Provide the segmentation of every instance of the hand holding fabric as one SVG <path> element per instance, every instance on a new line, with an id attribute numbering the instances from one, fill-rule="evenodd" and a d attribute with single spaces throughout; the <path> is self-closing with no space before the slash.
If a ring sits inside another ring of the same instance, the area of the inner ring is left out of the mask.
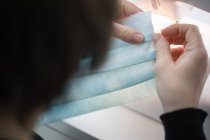
<path id="1" fill-rule="evenodd" d="M 208 58 L 207 53 L 203 44 L 201 36 L 197 27 L 193 25 L 183 24 L 174 24 L 163 30 L 162 31 L 162 36 L 159 34 L 156 35 L 154 39 L 155 41 L 157 59 L 156 62 L 156 71 L 157 91 L 159 95 L 162 102 L 164 108 L 166 112 L 171 112 L 180 109 L 192 107 L 197 107 L 199 103 L 200 98 L 204 84 L 207 78 L 207 74 Z M 185 47 L 172 50 L 170 48 L 170 44 L 182 45 Z"/>
<path id="2" fill-rule="evenodd" d="M 121 20 L 131 15 L 133 15 L 137 13 L 142 11 L 142 10 L 133 4 L 129 2 L 126 0 L 119 0 L 118 13 L 117 12 L 116 22 L 113 23 L 114 28 L 113 35 L 114 36 L 124 41 L 129 43 L 136 44 L 142 43 L 144 39 L 143 34 L 131 28 L 125 26 L 121 24 L 120 25 L 120 20 Z"/>

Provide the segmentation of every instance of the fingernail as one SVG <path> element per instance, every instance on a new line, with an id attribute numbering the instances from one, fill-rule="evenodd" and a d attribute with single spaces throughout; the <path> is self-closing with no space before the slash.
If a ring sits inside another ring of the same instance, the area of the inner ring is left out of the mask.
<path id="1" fill-rule="evenodd" d="M 159 41 L 161 38 L 161 34 L 157 34 L 159 33 L 155 34 L 154 33 L 153 39 L 155 43 Z"/>
<path id="2" fill-rule="evenodd" d="M 133 39 L 135 43 L 142 43 L 144 39 L 144 36 L 142 34 L 138 33 L 136 34 L 134 34 Z"/>

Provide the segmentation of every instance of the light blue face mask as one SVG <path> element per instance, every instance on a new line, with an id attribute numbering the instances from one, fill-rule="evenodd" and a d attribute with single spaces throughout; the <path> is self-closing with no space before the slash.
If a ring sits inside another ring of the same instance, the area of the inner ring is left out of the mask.
<path id="1" fill-rule="evenodd" d="M 64 91 L 64 96 L 54 102 L 53 106 L 45 113 L 44 113 L 40 119 L 40 124 L 61 120 L 70 117 L 94 111 L 105 108 L 123 104 L 137 100 L 143 99 L 156 94 L 155 83 L 154 76 L 155 78 L 154 68 L 155 52 L 153 43 L 152 39 L 153 33 L 153 28 L 151 20 L 151 12 L 144 12 L 128 17 L 122 24 L 140 31 L 144 34 L 144 43 L 139 45 L 132 45 L 115 38 L 113 40 L 105 62 L 97 70 L 91 71 L 89 67 L 90 65 L 91 59 L 87 58 L 81 61 L 80 66 L 81 70 L 77 73 L 73 79 L 69 80 Z"/>

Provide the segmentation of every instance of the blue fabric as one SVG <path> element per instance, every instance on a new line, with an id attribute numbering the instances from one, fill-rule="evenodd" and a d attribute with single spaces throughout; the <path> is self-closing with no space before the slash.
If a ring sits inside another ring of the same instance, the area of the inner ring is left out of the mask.
<path id="1" fill-rule="evenodd" d="M 122 24 L 130 27 L 142 32 L 145 38 L 145 42 L 139 45 L 135 45 L 129 44 L 118 39 L 113 39 L 107 58 L 104 64 L 98 69 L 92 72 L 89 67 L 90 66 L 91 58 L 87 58 L 81 61 L 80 66 L 80 70 L 73 79 L 69 80 L 64 91 L 64 96 L 54 102 L 54 106 L 39 119 L 41 124 L 58 120 L 82 114 L 101 109 L 109 107 L 127 103 L 135 100 L 142 99 L 148 96 L 156 94 L 154 77 L 155 77 L 154 69 L 155 51 L 153 45 L 152 37 L 153 33 L 153 28 L 151 20 L 151 12 L 146 12 L 144 13 L 139 13 L 135 15 L 128 17 Z"/>

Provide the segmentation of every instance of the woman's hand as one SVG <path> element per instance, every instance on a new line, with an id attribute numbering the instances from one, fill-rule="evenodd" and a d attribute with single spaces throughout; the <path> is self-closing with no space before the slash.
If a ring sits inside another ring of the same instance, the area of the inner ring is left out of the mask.
<path id="1" fill-rule="evenodd" d="M 116 22 L 113 23 L 114 28 L 113 35 L 114 36 L 122 40 L 130 43 L 137 44 L 142 43 L 144 39 L 143 34 L 123 25 L 121 25 L 119 21 L 131 15 L 135 14 L 139 12 L 142 12 L 142 10 L 133 4 L 129 2 L 126 0 L 119 0 L 118 3 L 119 3 L 117 16 L 116 18 Z"/>
<path id="2" fill-rule="evenodd" d="M 197 107 L 199 103 L 200 98 L 204 84 L 207 78 L 208 56 L 203 43 L 201 36 L 197 27 L 193 25 L 181 24 L 175 24 L 168 27 L 162 31 L 162 35 L 158 34 L 154 37 L 156 49 L 157 58 L 156 63 L 156 72 L 157 90 L 161 100 L 164 108 L 166 112 L 174 111 L 179 109 L 193 107 Z M 185 47 L 172 50 L 170 48 L 170 44 L 182 45 Z"/>

